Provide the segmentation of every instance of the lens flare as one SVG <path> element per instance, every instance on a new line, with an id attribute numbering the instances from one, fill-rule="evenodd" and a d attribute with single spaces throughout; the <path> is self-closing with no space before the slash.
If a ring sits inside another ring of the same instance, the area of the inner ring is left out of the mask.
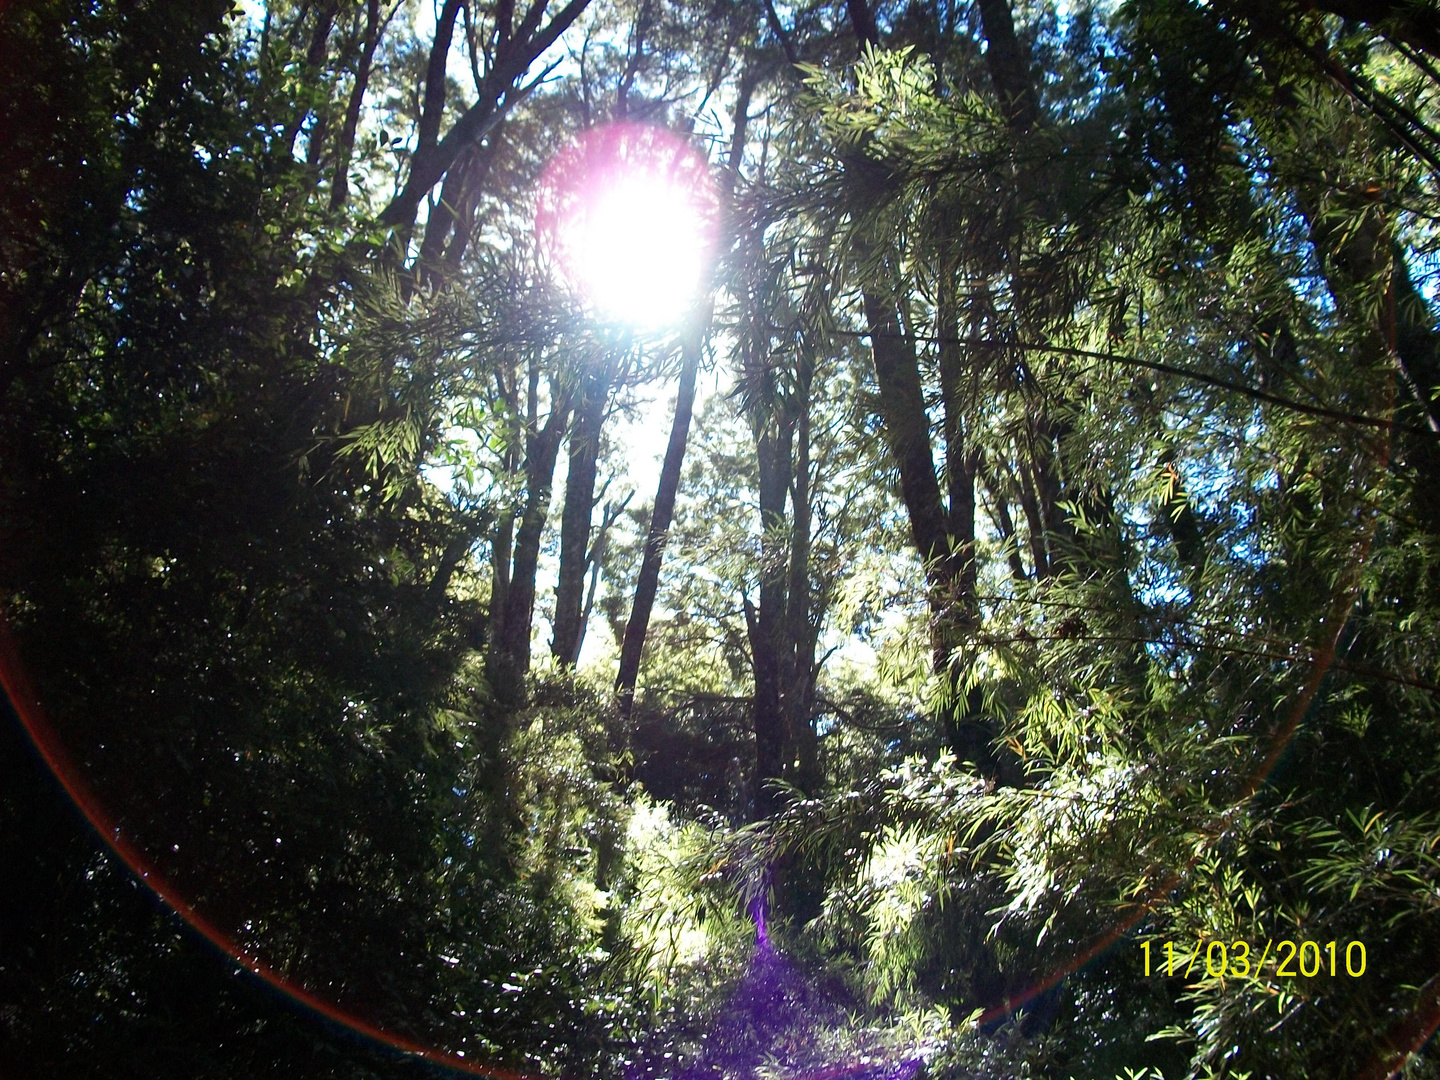
<path id="1" fill-rule="evenodd" d="M 699 298 L 707 282 L 714 251 L 718 199 L 707 161 L 684 141 L 663 129 L 635 124 L 612 124 L 586 132 L 552 158 L 542 177 L 536 211 L 536 228 L 543 255 L 550 260 L 566 283 L 598 319 L 639 329 L 654 329 L 680 322 Z"/>
<path id="2" fill-rule="evenodd" d="M 0 690 L 9 700 L 21 724 L 39 754 L 73 802 L 103 842 L 140 882 L 215 948 L 266 985 L 298 1005 L 382 1047 L 459 1073 L 497 1080 L 540 1080 L 535 1076 L 502 1067 L 466 1060 L 462 1052 L 450 1052 L 387 1029 L 343 1008 L 299 984 L 241 945 L 232 933 L 210 919 L 156 867 L 148 854 L 123 830 L 91 788 L 45 716 L 38 699 L 19 662 L 19 653 L 7 624 L 0 617 Z"/>

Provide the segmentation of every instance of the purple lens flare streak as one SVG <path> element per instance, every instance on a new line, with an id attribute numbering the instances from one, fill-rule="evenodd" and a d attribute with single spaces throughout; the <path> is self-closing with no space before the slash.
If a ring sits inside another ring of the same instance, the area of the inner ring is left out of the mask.
<path id="1" fill-rule="evenodd" d="M 859 1060 L 826 1061 L 821 1050 L 825 1030 L 837 1030 L 846 1025 L 847 1011 L 835 998 L 813 984 L 775 947 L 768 933 L 769 874 L 746 909 L 755 927 L 755 944 L 747 970 L 703 1037 L 705 1049 L 697 1061 L 673 1074 L 654 1062 L 632 1068 L 626 1080 L 753 1080 L 767 1066 L 771 1076 L 783 1076 L 788 1080 L 912 1080 L 924 1066 L 924 1059 L 914 1053 L 897 1061 L 879 1052 L 859 1054 Z"/>

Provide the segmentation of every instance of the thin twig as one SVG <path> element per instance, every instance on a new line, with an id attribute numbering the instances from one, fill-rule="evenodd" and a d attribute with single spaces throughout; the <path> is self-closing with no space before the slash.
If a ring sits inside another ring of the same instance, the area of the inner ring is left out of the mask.
<path id="1" fill-rule="evenodd" d="M 1302 413 L 1389 431 L 1400 431 L 1434 438 L 1435 434 L 1427 429 L 1403 424 L 1393 420 L 1302 403 L 1258 388 L 1232 382 L 1206 373 L 1128 355 L 1044 343 L 995 341 L 978 338 L 954 338 L 914 334 L 877 335 L 862 331 L 836 330 L 830 332 L 838 336 L 860 339 L 884 336 L 933 344 L 954 344 L 980 349 L 1043 352 L 1129 365 L 1189 379 Z"/>

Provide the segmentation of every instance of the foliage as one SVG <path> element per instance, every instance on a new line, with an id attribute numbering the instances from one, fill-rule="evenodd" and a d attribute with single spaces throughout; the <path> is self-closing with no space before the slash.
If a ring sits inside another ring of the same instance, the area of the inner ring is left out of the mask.
<path id="1" fill-rule="evenodd" d="M 722 5 L 586 0 L 561 5 L 320 3 L 92 5 L 20 0 L 0 7 L 0 116 L 10 150 L 0 190 L 0 605 L 55 738 L 124 837 L 207 921 L 327 1007 L 451 1057 L 548 1075 L 777 1077 L 851 1066 L 863 1076 L 1431 1076 L 1439 947 L 1440 337 L 1434 313 L 1439 26 L 1427 6 L 1224 2 Z M 291 1013 L 141 895 L 104 838 L 82 832 L 13 725 L 3 746 L 5 859 L 28 884 L 7 896 L 0 954 L 0 1063 L 25 1075 L 129 1075 L 140 1045 L 174 1075 L 409 1075 L 413 1064 Z M 548 158 L 580 129 L 612 118 L 661 124 L 711 149 L 725 204 L 714 293 L 671 334 L 592 326 L 532 235 L 534 188 Z M 622 431 L 661 429 L 676 372 L 708 368 L 672 519 L 644 500 Z M 1165 950 L 1257 955 L 1284 940 L 1365 944 L 1365 976 L 1287 977 L 1276 966 L 1160 973 Z M 638 699 L 611 693 L 640 567 L 657 528 L 667 544 Z M 531 661 L 561 613 L 559 580 L 588 582 L 581 628 L 600 614 L 580 656 Z"/>

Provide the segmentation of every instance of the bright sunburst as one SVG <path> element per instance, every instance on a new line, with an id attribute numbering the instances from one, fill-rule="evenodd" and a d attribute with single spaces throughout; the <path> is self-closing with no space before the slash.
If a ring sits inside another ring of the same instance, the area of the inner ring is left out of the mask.
<path id="1" fill-rule="evenodd" d="M 691 309 L 705 281 L 714 245 L 715 190 L 705 160 L 689 146 L 664 130 L 637 125 L 619 124 L 591 130 L 555 157 L 545 171 L 537 211 L 537 230 L 567 282 L 599 318 L 639 328 L 654 328 L 678 322 Z"/>

